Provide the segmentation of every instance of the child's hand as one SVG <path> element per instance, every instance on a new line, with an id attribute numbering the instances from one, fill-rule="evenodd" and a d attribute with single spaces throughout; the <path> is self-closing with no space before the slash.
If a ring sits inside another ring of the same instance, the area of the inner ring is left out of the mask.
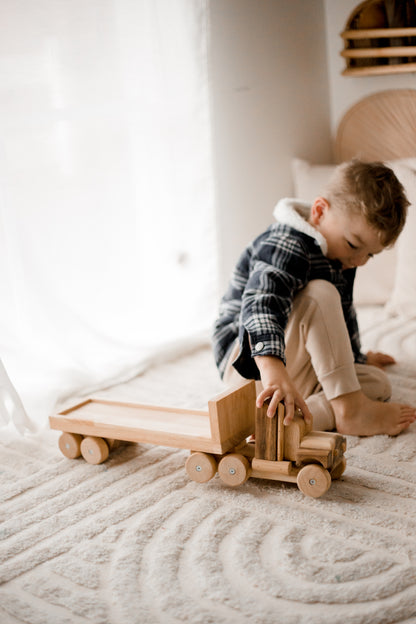
<path id="1" fill-rule="evenodd" d="M 295 408 L 299 408 L 304 416 L 306 422 L 311 422 L 312 416 L 305 402 L 293 384 L 287 372 L 284 364 L 279 358 L 272 356 L 257 356 L 255 360 L 260 372 L 263 388 L 262 392 L 258 395 L 256 403 L 257 407 L 261 407 L 267 399 L 271 399 L 267 410 L 267 416 L 273 418 L 276 412 L 279 402 L 284 402 L 286 415 L 283 424 L 288 425 L 294 418 Z"/>
<path id="2" fill-rule="evenodd" d="M 396 363 L 395 359 L 389 355 L 379 352 L 374 352 L 370 351 L 366 354 L 367 356 L 367 364 L 370 365 L 375 366 L 379 368 L 384 368 L 384 366 Z"/>

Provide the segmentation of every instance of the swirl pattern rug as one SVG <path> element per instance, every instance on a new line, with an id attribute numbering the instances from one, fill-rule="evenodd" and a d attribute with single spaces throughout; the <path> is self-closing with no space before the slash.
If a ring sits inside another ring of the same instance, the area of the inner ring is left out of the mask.
<path id="1" fill-rule="evenodd" d="M 56 432 L 46 432 L 31 438 L 4 435 L 0 448 L 1 515 L 0 536 L 0 623 L 5 624 L 171 624 L 187 622 L 194 624 L 384 624 L 416 622 L 416 424 L 396 438 L 381 435 L 370 438 L 348 437 L 347 470 L 321 499 L 306 498 L 294 485 L 253 479 L 233 490 L 216 478 L 205 484 L 191 483 L 184 469 L 187 451 L 147 445 L 128 445 L 114 451 L 106 463 L 96 466 L 64 458 L 58 450 Z M 206 407 L 206 400 L 221 390 L 209 348 L 203 348 L 178 360 L 157 367 L 130 382 L 102 392 L 100 396 L 186 407 Z M 364 346 L 393 353 L 401 362 L 389 368 L 395 399 L 416 404 L 416 322 L 372 317 L 364 321 Z"/>

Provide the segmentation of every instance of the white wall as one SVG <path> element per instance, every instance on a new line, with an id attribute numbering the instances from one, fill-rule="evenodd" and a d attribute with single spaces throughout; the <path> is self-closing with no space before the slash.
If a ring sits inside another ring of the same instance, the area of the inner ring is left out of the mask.
<path id="1" fill-rule="evenodd" d="M 367 95 L 389 89 L 406 88 L 416 88 L 416 73 L 357 77 L 346 77 L 341 75 L 346 63 L 339 53 L 343 50 L 343 41 L 340 34 L 345 28 L 346 22 L 356 6 L 360 3 L 360 0 L 325 0 L 325 9 L 327 40 L 328 74 L 331 117 L 331 128 L 334 136 L 338 124 L 344 113 L 355 103 Z"/>
<path id="2" fill-rule="evenodd" d="M 212 101 L 217 201 L 220 245 L 220 281 L 224 286 L 239 254 L 247 243 L 271 222 L 273 207 L 280 197 L 293 194 L 290 164 L 292 156 L 300 156 L 319 162 L 326 162 L 331 156 L 329 97 L 327 75 L 325 37 L 325 17 L 323 0 L 210 0 Z"/>

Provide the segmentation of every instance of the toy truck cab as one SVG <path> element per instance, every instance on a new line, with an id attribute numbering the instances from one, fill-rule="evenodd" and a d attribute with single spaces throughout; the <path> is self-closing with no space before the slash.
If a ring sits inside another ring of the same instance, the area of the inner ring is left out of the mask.
<path id="1" fill-rule="evenodd" d="M 330 471 L 332 475 L 339 464 L 345 462 L 344 453 L 346 449 L 346 443 L 345 439 L 342 435 L 330 432 L 318 431 L 312 431 L 312 424 L 307 425 L 302 417 L 296 415 L 292 424 L 288 427 L 283 429 L 282 434 L 284 437 L 284 458 L 292 462 L 298 467 L 313 463 L 320 464 L 324 468 Z"/>
<path id="2" fill-rule="evenodd" d="M 312 497 L 322 496 L 329 488 L 333 480 L 338 479 L 345 470 L 346 462 L 344 455 L 346 448 L 346 438 L 338 433 L 316 431 L 312 431 L 312 423 L 307 424 L 301 415 L 296 415 L 289 426 L 283 424 L 285 412 L 283 404 L 279 404 L 275 417 L 270 419 L 266 414 L 267 406 L 259 409 L 254 406 L 253 427 L 255 431 L 255 444 L 243 441 L 229 452 L 221 456 L 208 458 L 200 453 L 191 454 L 186 465 L 187 472 L 193 480 L 202 482 L 210 479 L 218 468 L 219 477 L 228 485 L 237 486 L 245 482 L 249 477 L 269 479 L 296 483 L 303 493 Z M 221 411 L 217 414 L 221 420 Z"/>

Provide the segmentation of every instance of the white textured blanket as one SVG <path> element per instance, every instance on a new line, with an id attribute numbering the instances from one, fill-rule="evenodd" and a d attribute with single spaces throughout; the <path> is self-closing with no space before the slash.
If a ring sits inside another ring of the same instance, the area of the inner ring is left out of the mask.
<path id="1" fill-rule="evenodd" d="M 406 432 L 398 437 L 348 438 L 348 469 L 321 499 L 305 498 L 294 485 L 253 479 L 235 489 L 229 489 L 216 478 L 202 486 L 189 480 L 183 467 L 188 452 L 145 445 L 119 447 L 105 464 L 95 466 L 64 458 L 57 449 L 55 431 L 34 438 L 13 437 L 2 440 L 0 462 L 1 497 L 0 554 L 0 623 L 5 624 L 147 624 L 188 622 L 194 624 L 364 624 L 416 622 L 416 425 Z M 124 385 L 100 394 L 128 400 L 206 408 L 206 400 L 222 389 L 208 347 L 177 361 L 154 369 Z M 362 316 L 364 346 L 392 353 L 402 361 L 390 370 L 395 399 L 416 403 L 416 320 L 403 325 L 399 320 Z"/>

